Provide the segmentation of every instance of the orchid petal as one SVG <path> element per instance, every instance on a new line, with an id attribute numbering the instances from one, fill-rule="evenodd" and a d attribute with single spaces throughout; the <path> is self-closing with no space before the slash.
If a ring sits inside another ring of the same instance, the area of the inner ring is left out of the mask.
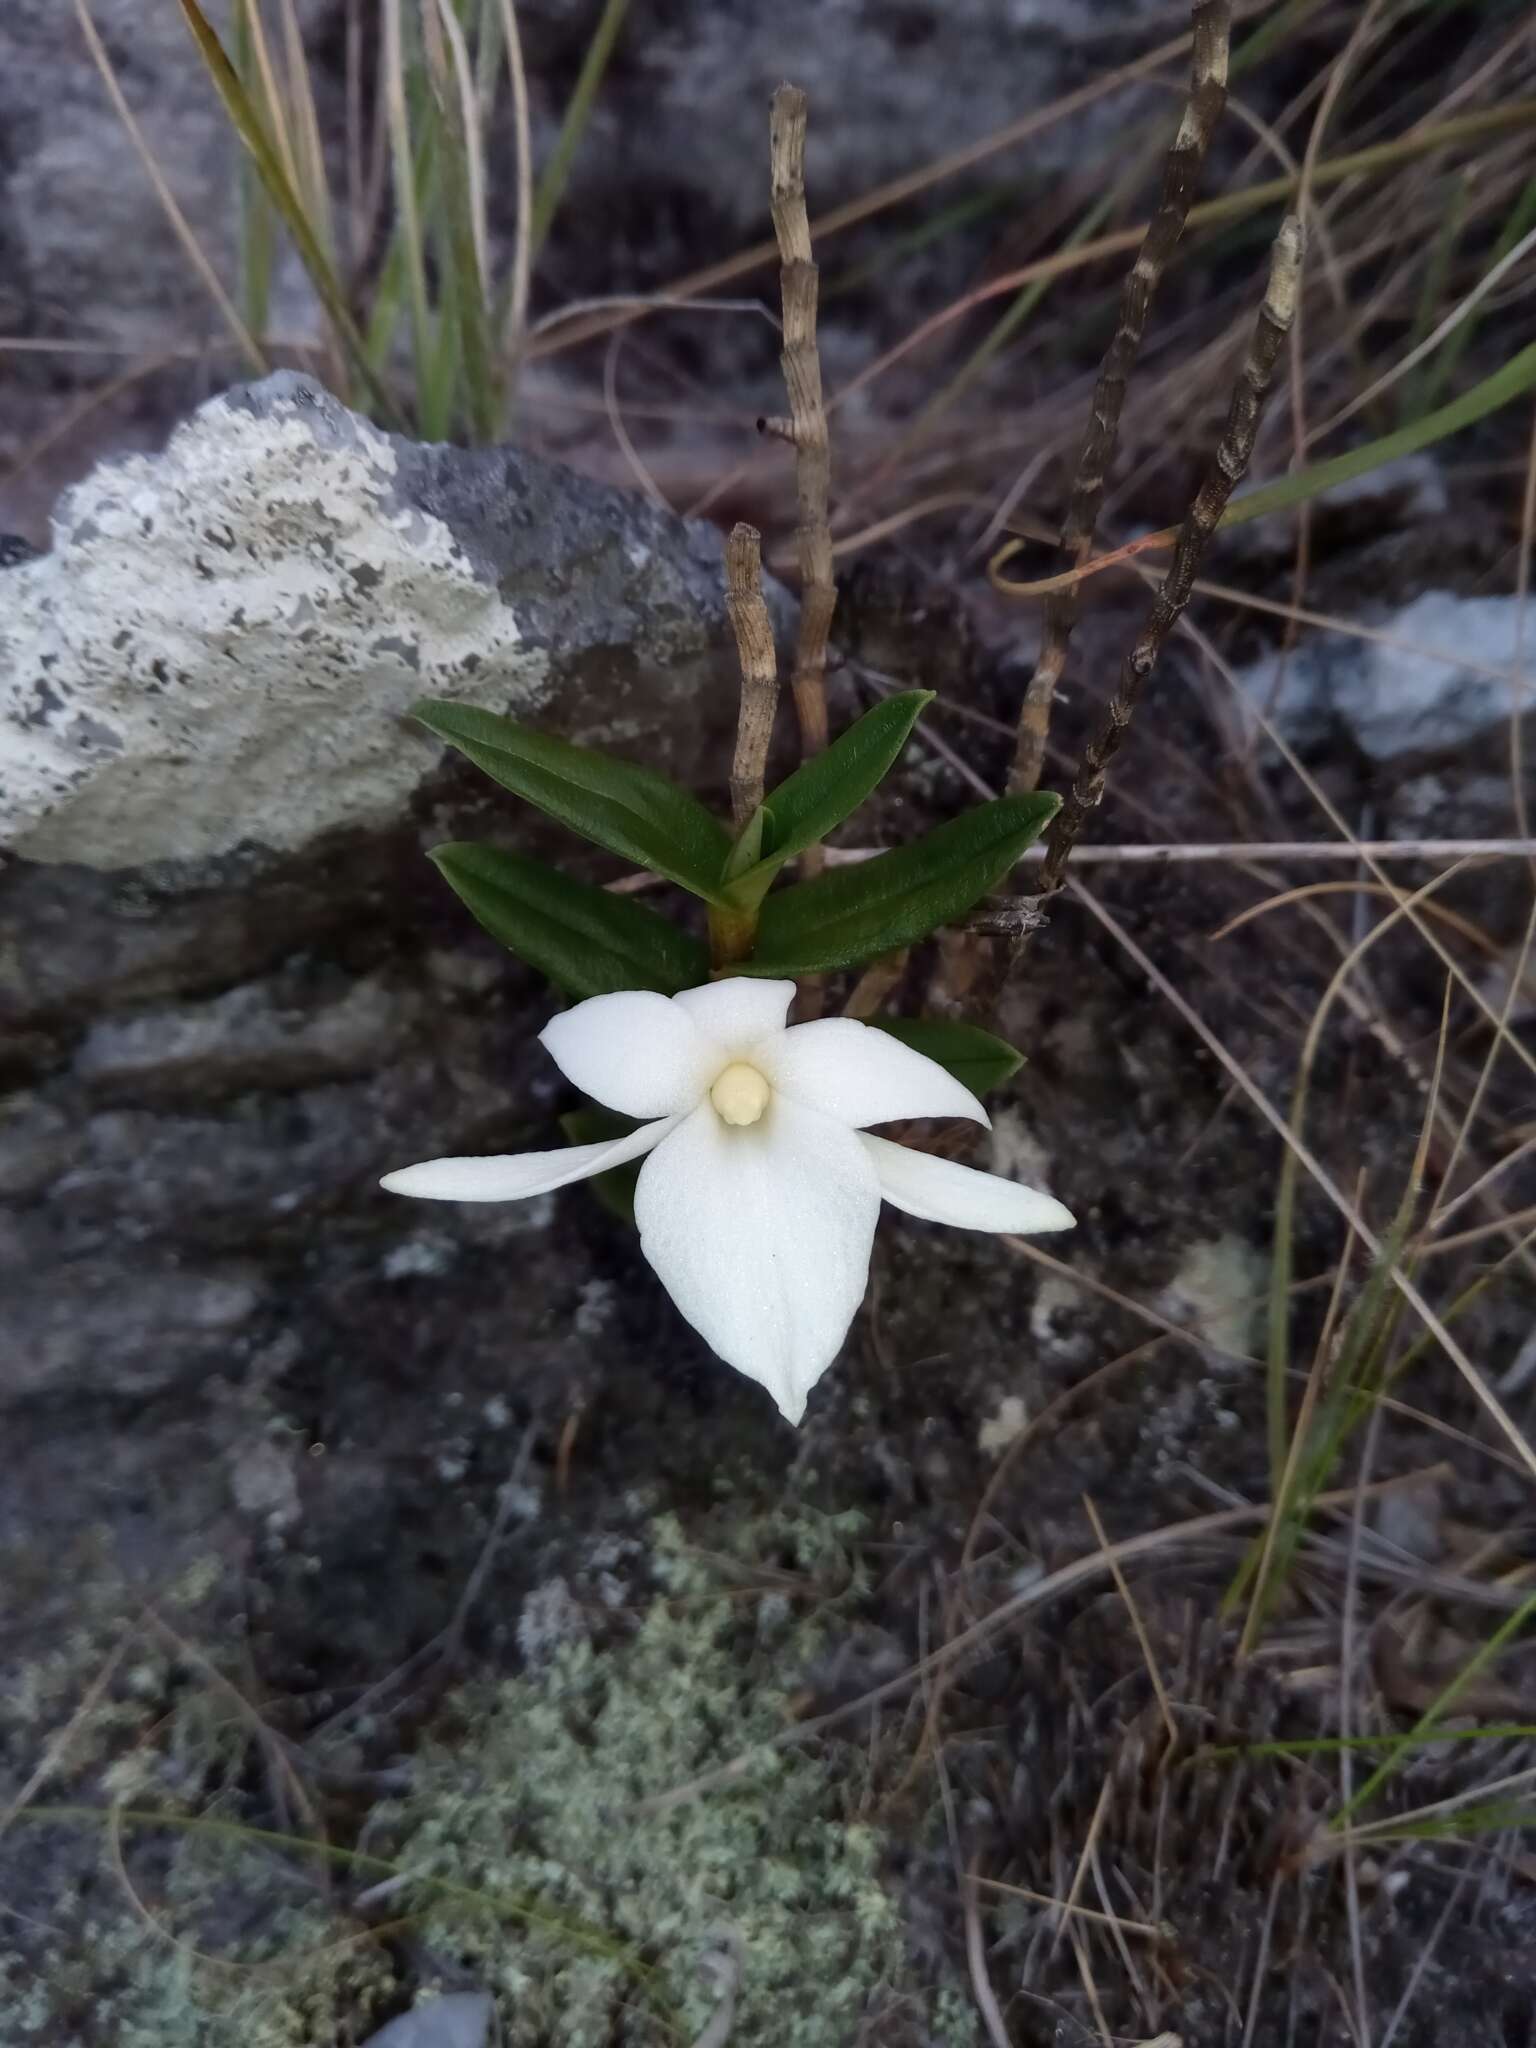
<path id="1" fill-rule="evenodd" d="M 716 1044 L 730 1052 L 740 1052 L 782 1032 L 795 989 L 794 981 L 732 977 L 681 992 L 672 1000 L 687 1012 L 702 1032 Z"/>
<path id="2" fill-rule="evenodd" d="M 775 1097 L 762 1121 L 748 1127 L 727 1127 L 707 1103 L 684 1120 L 644 1165 L 634 1199 L 642 1249 L 681 1312 L 722 1359 L 766 1387 L 789 1422 L 800 1420 L 808 1392 L 836 1357 L 865 1289 L 879 1199 L 875 1173 L 853 1132 L 790 1101 Z"/>
<path id="3" fill-rule="evenodd" d="M 991 1121 L 979 1100 L 941 1066 L 888 1034 L 851 1019 L 837 1017 L 790 1028 L 772 1048 L 763 1070 L 775 1088 L 804 1106 L 855 1129 L 877 1123 L 916 1117 L 963 1117 L 989 1127 Z"/>
<path id="4" fill-rule="evenodd" d="M 922 1220 L 982 1231 L 1030 1234 L 1073 1228 L 1076 1220 L 1059 1200 L 1007 1178 L 982 1171 L 870 1135 L 860 1133 L 860 1141 L 874 1165 L 884 1201 Z"/>
<path id="5" fill-rule="evenodd" d="M 704 1036 L 687 1011 L 662 994 L 644 991 L 624 991 L 595 996 L 554 1017 L 539 1038 L 566 1077 L 593 1100 L 627 1115 L 644 1118 L 686 1113 L 698 1103 L 721 1066 L 717 1048 Z"/>
<path id="6" fill-rule="evenodd" d="M 498 1202 L 522 1199 L 545 1193 L 632 1161 L 649 1152 L 677 1127 L 676 1117 L 649 1123 L 619 1139 L 537 1153 L 476 1157 L 443 1158 L 396 1170 L 383 1177 L 381 1185 L 392 1193 L 437 1200 Z"/>

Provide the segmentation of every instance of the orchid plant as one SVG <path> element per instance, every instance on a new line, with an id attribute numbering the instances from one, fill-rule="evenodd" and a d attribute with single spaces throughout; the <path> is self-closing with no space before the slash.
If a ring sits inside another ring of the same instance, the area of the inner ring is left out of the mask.
<path id="1" fill-rule="evenodd" d="M 721 1358 L 765 1387 L 789 1422 L 799 1422 L 810 1390 L 836 1356 L 863 1295 L 881 1199 L 921 1219 L 986 1231 L 1035 1232 L 1070 1228 L 1074 1218 L 1050 1195 L 870 1133 L 869 1126 L 920 1117 L 990 1121 L 978 1097 L 1021 1064 L 1015 1049 L 978 1027 L 942 1020 L 825 1018 L 789 1026 L 796 977 L 854 966 L 908 945 L 967 912 L 1007 874 L 1059 807 L 1056 796 L 1037 792 L 989 800 L 908 845 L 777 888 L 786 865 L 818 844 L 869 796 L 897 760 L 931 691 L 891 695 L 764 797 L 734 836 L 697 798 L 654 771 L 472 707 L 432 699 L 415 707 L 416 719 L 508 789 L 601 847 L 681 887 L 707 905 L 709 942 L 631 898 L 563 874 L 531 858 L 483 844 L 445 844 L 430 857 L 484 929 L 577 1002 L 547 1026 L 540 1040 L 565 1075 L 601 1108 L 565 1120 L 572 1145 L 549 1153 L 435 1160 L 387 1174 L 382 1185 L 395 1193 L 457 1202 L 518 1200 L 629 1169 L 642 1250 L 680 1311 Z"/>

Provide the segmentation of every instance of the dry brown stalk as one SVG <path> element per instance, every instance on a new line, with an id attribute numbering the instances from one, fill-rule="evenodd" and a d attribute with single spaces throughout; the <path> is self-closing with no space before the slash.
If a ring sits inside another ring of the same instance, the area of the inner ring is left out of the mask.
<path id="1" fill-rule="evenodd" d="M 1122 290 L 1117 326 L 1102 363 L 1075 472 L 1061 540 L 1061 552 L 1074 570 L 1089 558 L 1115 450 L 1128 379 L 1138 357 L 1153 297 L 1181 236 L 1214 130 L 1225 105 L 1231 21 L 1231 0 L 1197 0 L 1193 8 L 1193 51 L 1190 96 L 1165 162 L 1160 200 Z M 1080 606 L 1080 585 L 1074 582 L 1046 602 L 1040 653 L 1021 707 L 1011 787 L 1018 792 L 1034 791 L 1040 783 L 1054 693 L 1064 669 Z"/>
<path id="2" fill-rule="evenodd" d="M 830 454 L 816 333 L 819 272 L 812 256 L 804 178 L 807 97 L 799 88 L 782 84 L 772 98 L 770 123 L 772 220 L 780 253 L 784 343 L 781 360 L 790 406 L 790 419 L 760 422 L 760 428 L 789 440 L 795 448 L 798 510 L 797 545 L 801 584 L 801 607 L 792 682 L 804 753 L 820 752 L 828 742 L 828 724 L 824 682 L 827 643 L 836 599 L 829 518 Z"/>
<path id="3" fill-rule="evenodd" d="M 857 1021 L 866 1021 L 877 1013 L 902 979 L 910 957 L 910 949 L 904 948 L 877 957 L 863 972 L 844 1005 L 842 1014 Z"/>
<path id="4" fill-rule="evenodd" d="M 1276 239 L 1266 293 L 1215 454 L 1176 539 L 1173 563 L 1155 598 L 1149 617 L 1127 657 L 1101 724 L 1088 743 L 1073 788 L 1050 830 L 1039 890 L 1045 896 L 1060 888 L 1067 860 L 1087 818 L 1102 799 L 1107 768 L 1121 744 L 1144 687 L 1191 595 L 1195 576 L 1235 486 L 1246 471 L 1271 378 L 1293 316 L 1300 275 L 1303 241 L 1299 219 L 1288 215 Z"/>
<path id="5" fill-rule="evenodd" d="M 736 640 L 741 681 L 737 737 L 730 780 L 733 820 L 739 834 L 763 800 L 766 766 L 778 696 L 776 653 L 772 625 L 762 590 L 761 534 L 749 524 L 737 523 L 726 542 L 727 607 Z"/>

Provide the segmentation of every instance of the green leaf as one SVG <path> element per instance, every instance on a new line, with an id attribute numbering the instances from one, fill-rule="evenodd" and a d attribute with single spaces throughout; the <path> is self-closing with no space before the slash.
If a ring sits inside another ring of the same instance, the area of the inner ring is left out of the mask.
<path id="1" fill-rule="evenodd" d="M 725 880 L 731 885 L 757 865 L 761 859 L 766 819 L 763 806 L 759 805 L 743 827 L 733 846 L 724 871 Z"/>
<path id="2" fill-rule="evenodd" d="M 621 990 L 647 989 L 669 994 L 705 982 L 709 974 L 708 955 L 702 943 L 628 898 L 563 875 L 537 861 L 484 844 L 452 843 L 434 848 L 429 856 L 481 925 L 500 942 L 570 995 L 580 998 Z"/>
<path id="3" fill-rule="evenodd" d="M 605 849 L 660 874 L 712 902 L 725 904 L 721 878 L 732 844 L 723 826 L 697 799 L 661 775 L 639 765 L 571 743 L 478 708 L 440 700 L 422 700 L 411 714 L 437 736 L 457 748 L 494 780 Z"/>
<path id="4" fill-rule="evenodd" d="M 637 1128 L 637 1121 L 603 1107 L 594 1105 L 566 1113 L 559 1120 L 562 1131 L 572 1145 L 608 1142 L 627 1135 Z M 587 1183 L 603 1206 L 622 1221 L 635 1224 L 634 1201 L 639 1173 L 645 1162 L 643 1158 L 590 1176 Z"/>
<path id="5" fill-rule="evenodd" d="M 732 883 L 732 895 L 745 905 L 755 907 L 785 860 L 815 844 L 859 807 L 885 777 L 904 747 L 919 714 L 936 693 L 923 689 L 894 694 L 875 706 L 821 753 L 810 758 L 767 797 L 756 816 L 762 819 L 761 859 Z"/>
<path id="6" fill-rule="evenodd" d="M 1023 1064 L 1023 1057 L 1012 1045 L 975 1025 L 939 1019 L 873 1019 L 868 1022 L 935 1062 L 979 1096 L 1007 1081 Z"/>
<path id="7" fill-rule="evenodd" d="M 771 895 L 764 904 L 755 952 L 737 971 L 760 976 L 794 975 L 843 967 L 909 944 L 967 911 L 1005 876 L 1059 808 L 1060 798 L 1047 792 L 999 798 L 979 806 L 915 842 Z"/>

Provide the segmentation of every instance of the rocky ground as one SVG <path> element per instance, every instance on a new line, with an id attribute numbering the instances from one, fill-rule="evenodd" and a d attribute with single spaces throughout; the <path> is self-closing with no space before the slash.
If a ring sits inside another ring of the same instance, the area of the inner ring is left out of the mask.
<path id="1" fill-rule="evenodd" d="M 1536 2043 L 1536 1893 L 1523 1837 L 1386 1845 L 1355 1863 L 1307 1859 L 1340 1795 L 1336 1760 L 1191 1761 L 1205 1747 L 1336 1734 L 1349 1517 L 1328 1524 L 1258 1657 L 1240 1664 L 1217 1612 L 1251 1526 L 1240 1520 L 1148 1550 L 1133 1589 L 1070 1568 L 1098 1548 L 1084 1496 L 1117 1540 L 1266 1499 L 1262 1317 L 1281 1147 L 1146 966 L 1148 957 L 1273 1103 L 1287 1106 L 1304 1031 L 1355 924 L 1279 911 L 1217 941 L 1227 919 L 1315 872 L 1221 864 L 1082 869 L 1094 903 L 1061 901 L 1012 982 L 999 1022 L 1028 1062 L 996 1100 L 986 1162 L 1053 1189 L 1081 1220 L 1045 1257 L 885 1215 L 866 1309 L 797 1433 L 680 1322 L 621 1223 L 581 1188 L 510 1208 L 412 1207 L 379 1191 L 380 1171 L 430 1154 L 554 1144 L 569 1095 L 534 1043 L 550 994 L 474 928 L 422 855 L 442 838 L 486 836 L 612 872 L 427 751 L 400 715 L 424 687 L 513 707 L 648 758 L 720 801 L 735 688 L 713 530 L 529 454 L 466 455 L 387 441 L 308 383 L 285 377 L 201 412 L 166 453 L 89 476 L 47 529 L 53 483 L 86 475 L 96 447 L 154 449 L 202 391 L 181 365 L 63 434 L 9 486 L 16 565 L 0 572 L 0 1424 L 0 1910 L 0 2048 L 310 2048 L 480 2048 L 481 2043 L 973 2043 L 993 1997 L 1008 2040 L 1348 2041 L 1346 1985 L 1407 2048 Z M 1516 654 L 1509 436 L 1489 428 L 1456 474 L 1425 461 L 1316 516 L 1308 602 L 1388 639 L 1304 634 L 1278 682 L 1282 727 L 1351 827 L 1380 839 L 1513 831 L 1500 668 Z M 1522 1582 L 1530 1492 L 1443 1355 L 1425 1353 L 1374 1436 L 1369 1477 L 1432 1476 L 1382 1500 L 1354 1540 L 1380 1725 L 1405 1728 Z M 604 167 L 638 135 L 623 276 L 569 239 L 551 252 L 553 294 L 654 283 L 762 226 L 745 114 L 798 24 L 680 11 L 615 78 L 580 202 L 605 206 Z M 864 558 L 843 581 L 837 715 L 856 709 L 866 668 L 941 686 L 948 706 L 847 840 L 889 844 L 968 800 L 952 759 L 997 786 L 1035 629 L 902 543 Z M 1103 843 L 1319 837 L 1318 801 L 1246 722 L 1275 685 L 1281 626 L 1211 602 L 1195 615 L 1250 694 L 1189 647 L 1167 663 L 1092 835 Z M 1442 1007 L 1443 966 L 1399 930 L 1322 1044 L 1307 1135 L 1380 1228 L 1410 1166 Z M 850 10 L 829 67 L 860 82 L 811 166 L 835 197 L 956 141 L 920 69 L 937 31 L 925 10 Z M 82 302 L 57 245 L 64 120 L 12 120 L 0 232 L 20 328 L 62 334 Z M 1502 1003 L 1528 912 L 1528 879 L 1509 862 L 1460 873 L 1434 899 L 1476 933 L 1455 956 Z M 1530 1286 L 1518 1266 L 1465 1310 L 1456 1330 L 1531 1436 Z M 1128 584 L 1088 608 L 1056 737 L 1058 777 L 1140 612 Z M 1417 1757 L 1382 1801 L 1398 1814 L 1529 1768 L 1528 1741 Z M 1296 1359 L 1311 1358 L 1341 1237 L 1329 1203 L 1304 1189 L 1296 1230 Z M 145 349 L 182 288 L 171 265 L 93 282 L 103 330 Z M 1125 53 L 1088 8 L 1042 28 L 1040 101 Z M 980 128 L 1015 107 L 987 64 L 996 23 L 958 8 L 942 47 Z M 13 453 L 38 407 L 75 408 L 73 373 L 12 356 L 0 388 Z M 1287 593 L 1293 535 L 1235 535 L 1213 574 L 1262 596 Z M 529 7 L 529 67 L 553 96 L 579 45 L 564 9 Z M 717 104 L 716 146 L 680 180 L 662 115 Z M 1463 1001 L 1446 1059 L 1458 1107 L 1476 1084 L 1487 1028 Z M 905 316 L 854 297 L 828 337 L 851 361 Z M 1532 1721 L 1529 1654 L 1477 1696 L 1482 1720 Z M 953 981 L 948 948 L 920 950 L 892 1002 L 915 1010 Z M 171 35 L 139 45 L 139 91 L 190 92 Z M 1491 1123 L 1518 1143 L 1530 1084 L 1511 1060 L 1490 1084 Z M 0 28 L 34 68 L 58 58 L 49 9 Z M 753 407 L 766 369 L 750 351 L 707 366 Z M 1482 1242 L 1436 1267 L 1438 1304 L 1479 1273 Z M 1108 1919 L 1061 1927 L 1040 1900 L 1071 1896 Z M 1171 1755 L 1141 1630 L 1179 1718 Z M 1460 653 L 1404 673 L 1394 639 Z M 187 157 L 219 189 L 211 129 Z M 1466 1563 L 1498 1536 L 1498 1579 Z M 1386 1625 L 1417 1597 L 1407 1648 Z"/>

